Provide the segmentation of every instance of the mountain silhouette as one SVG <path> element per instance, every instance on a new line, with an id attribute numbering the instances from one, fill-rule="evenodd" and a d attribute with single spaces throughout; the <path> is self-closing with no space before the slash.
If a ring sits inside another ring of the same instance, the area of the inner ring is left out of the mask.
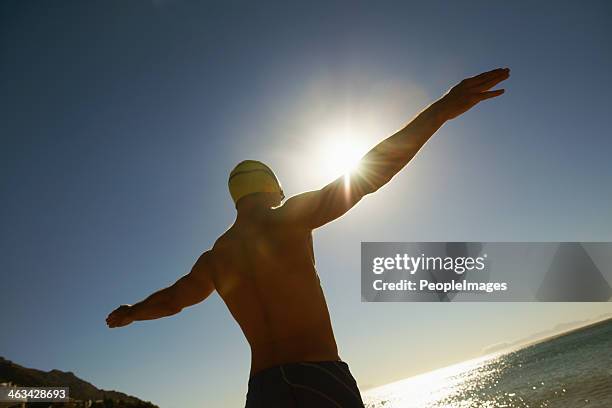
<path id="1" fill-rule="evenodd" d="M 104 390 L 99 389 L 90 383 L 79 378 L 73 372 L 65 372 L 55 369 L 47 372 L 40 370 L 24 367 L 2 357 L 0 357 L 0 383 L 11 383 L 16 386 L 33 387 L 69 387 L 69 395 L 71 399 L 86 401 L 101 401 L 99 406 L 108 407 L 137 408 L 159 408 L 150 402 L 143 401 L 137 398 L 120 392 Z M 59 403 L 52 406 L 63 406 Z M 45 407 L 49 406 L 49 403 L 44 403 Z"/>

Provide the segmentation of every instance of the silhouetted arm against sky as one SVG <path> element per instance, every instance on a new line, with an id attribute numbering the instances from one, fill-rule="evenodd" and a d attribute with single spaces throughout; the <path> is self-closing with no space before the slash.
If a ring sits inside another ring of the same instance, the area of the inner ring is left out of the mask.
<path id="1" fill-rule="evenodd" d="M 279 210 L 286 218 L 312 229 L 319 227 L 343 215 L 367 194 L 374 192 L 384 185 L 408 163 L 428 140 L 445 122 L 458 116 L 470 109 L 481 101 L 501 95 L 504 89 L 490 91 L 491 88 L 509 77 L 509 70 L 500 68 L 464 80 L 449 90 L 444 96 L 424 110 L 402 129 L 373 147 L 360 161 L 356 170 L 351 173 L 349 177 L 341 176 L 320 190 L 303 193 L 290 198 Z"/>
<path id="2" fill-rule="evenodd" d="M 210 275 L 211 264 L 211 251 L 206 251 L 195 263 L 191 271 L 169 287 L 159 290 L 140 302 L 133 305 L 122 305 L 111 313 L 106 319 L 107 325 L 111 328 L 124 326 L 139 320 L 150 320 L 173 315 L 178 313 L 184 308 L 200 302 L 207 298 L 215 288 Z"/>

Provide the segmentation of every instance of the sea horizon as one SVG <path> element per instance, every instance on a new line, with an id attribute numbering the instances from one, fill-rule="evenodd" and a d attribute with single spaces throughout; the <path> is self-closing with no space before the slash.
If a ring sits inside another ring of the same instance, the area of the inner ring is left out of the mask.
<path id="1" fill-rule="evenodd" d="M 581 402 L 591 407 L 612 407 L 612 390 L 605 391 L 605 384 L 612 384 L 612 370 L 603 368 L 600 358 L 588 348 L 590 336 L 601 342 L 600 351 L 604 352 L 606 347 L 612 347 L 612 317 L 606 316 L 601 319 L 504 349 L 458 363 L 449 365 L 363 390 L 362 394 L 367 408 L 411 408 L 416 407 L 439 408 L 461 408 L 475 405 L 486 407 L 546 407 L 554 400 L 555 406 L 573 408 L 577 402 Z M 572 386 L 574 377 L 578 379 L 581 362 L 585 372 L 594 372 L 594 378 L 589 387 L 578 390 Z M 586 338 L 585 346 L 579 345 Z"/>

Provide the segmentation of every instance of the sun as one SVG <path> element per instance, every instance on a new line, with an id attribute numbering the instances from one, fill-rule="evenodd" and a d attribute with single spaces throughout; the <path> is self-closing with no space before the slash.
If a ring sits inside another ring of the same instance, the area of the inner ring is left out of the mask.
<path id="1" fill-rule="evenodd" d="M 366 152 L 365 144 L 355 138 L 342 137 L 340 138 L 329 138 L 323 141 L 319 147 L 318 171 L 322 177 L 328 180 L 334 179 L 343 175 L 348 178 L 350 173 L 357 169 L 360 160 Z"/>

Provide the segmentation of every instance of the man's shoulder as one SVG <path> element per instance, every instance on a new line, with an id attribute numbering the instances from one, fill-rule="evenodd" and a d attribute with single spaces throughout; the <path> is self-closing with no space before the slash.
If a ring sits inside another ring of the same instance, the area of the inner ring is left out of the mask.
<path id="1" fill-rule="evenodd" d="M 214 258 L 218 259 L 223 258 L 228 251 L 234 246 L 237 239 L 237 234 L 233 225 L 216 239 L 213 245 L 207 252 L 209 252 L 211 259 Z"/>
<path id="2" fill-rule="evenodd" d="M 304 192 L 293 196 L 288 199 L 280 206 L 270 209 L 269 216 L 269 220 L 273 223 L 285 224 L 297 229 L 305 229 L 310 230 L 314 229 L 310 225 L 313 218 L 317 214 L 321 207 L 322 201 L 325 196 L 325 189 L 317 190 Z"/>
<path id="3" fill-rule="evenodd" d="M 218 250 L 230 244 L 235 239 L 236 233 L 236 226 L 237 225 L 233 224 L 216 239 L 212 247 L 212 250 Z"/>

